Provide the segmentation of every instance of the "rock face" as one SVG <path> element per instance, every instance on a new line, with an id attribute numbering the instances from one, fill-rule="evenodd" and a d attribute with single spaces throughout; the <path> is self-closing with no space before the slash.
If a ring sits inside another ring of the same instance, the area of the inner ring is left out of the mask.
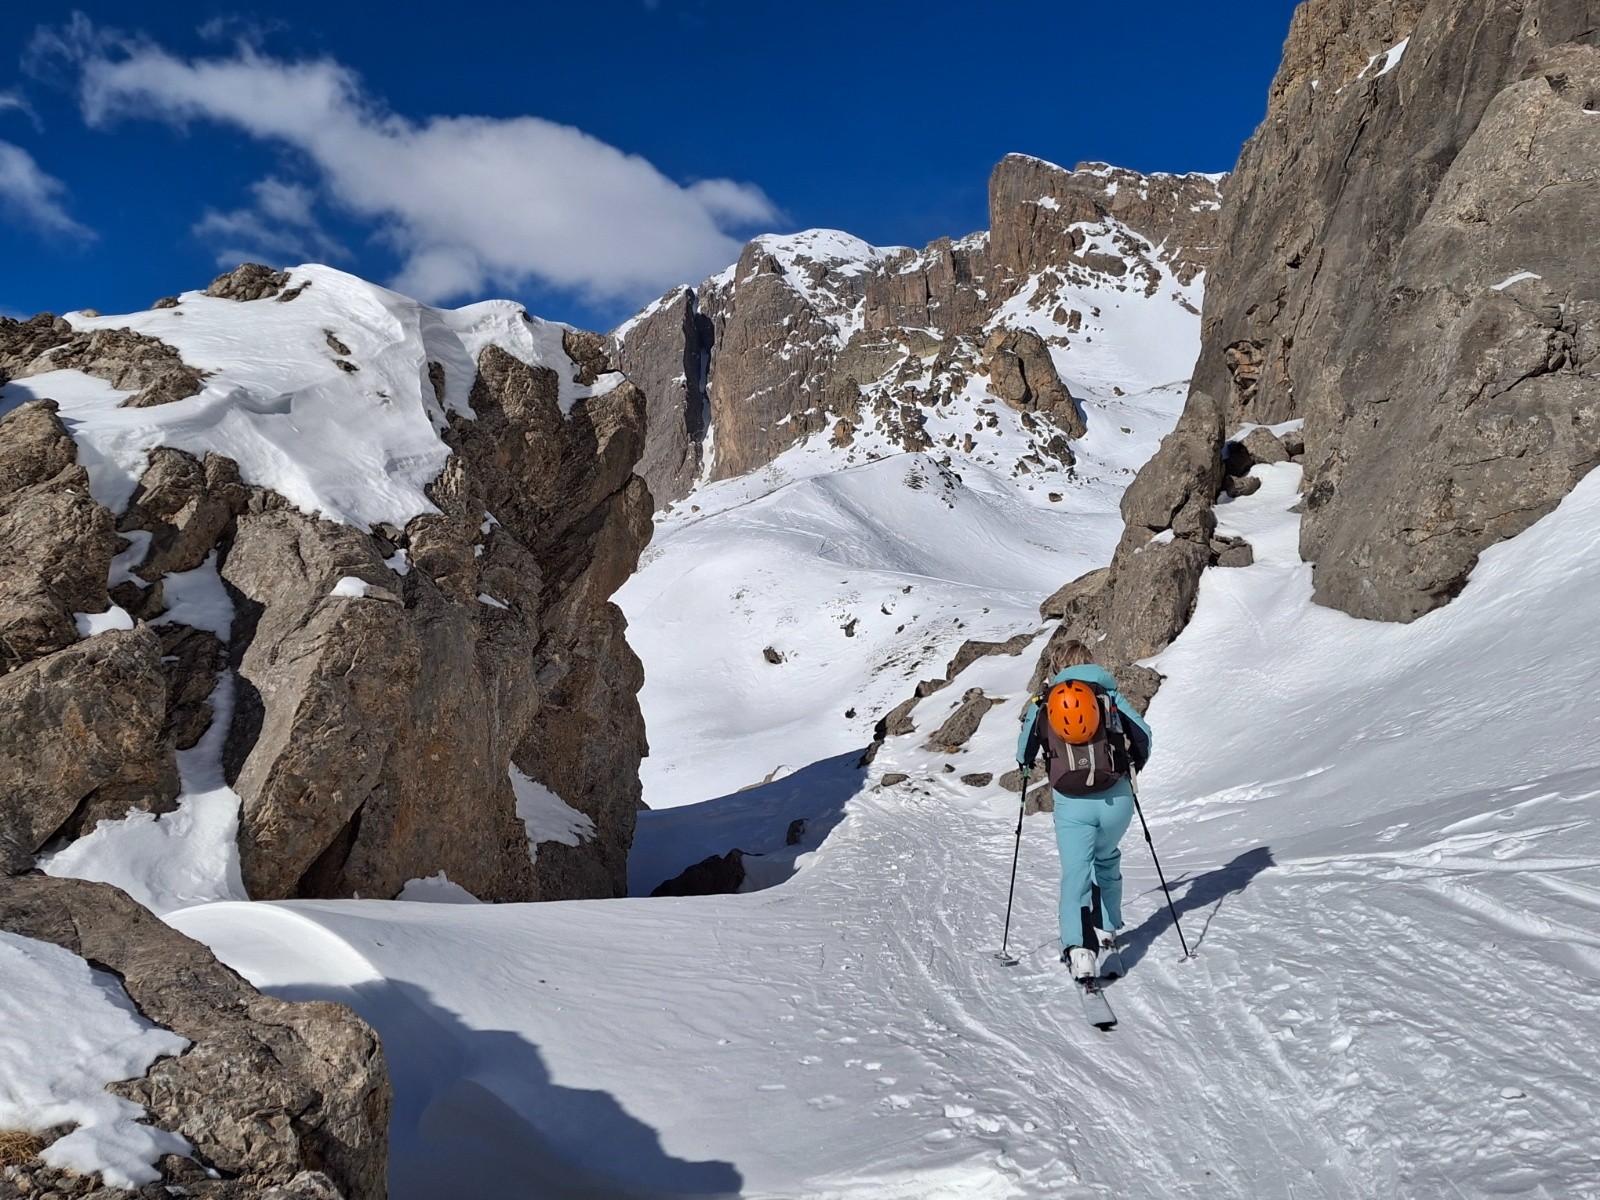
<path id="1" fill-rule="evenodd" d="M 526 363 L 491 342 L 480 353 L 470 395 L 442 418 L 451 454 L 427 493 L 436 511 L 370 531 L 303 513 L 270 489 L 246 485 L 232 460 L 158 446 L 119 517 L 89 497 L 88 478 L 51 400 L 26 403 L 0 421 L 0 787 L 0 853 L 11 871 L 28 869 L 36 855 L 132 811 L 167 812 L 179 794 L 176 752 L 196 746 L 220 710 L 229 717 L 223 766 L 241 801 L 238 847 L 243 881 L 251 897 L 396 896 L 408 880 L 441 872 L 485 901 L 623 895 L 646 737 L 636 698 L 643 674 L 611 595 L 633 570 L 651 531 L 651 498 L 634 470 L 646 441 L 643 395 L 614 372 L 602 337 L 565 330 L 558 370 Z M 170 365 L 171 347 L 115 328 L 80 336 L 64 321 L 0 322 L 0 362 L 13 377 L 40 375 L 76 346 L 134 346 Z M 531 847 L 514 781 L 548 789 L 592 823 L 592 837 Z M 288 281 L 244 267 L 212 284 L 213 296 L 259 303 Z M 180 599 L 208 578 L 234 609 L 226 638 Z M 137 367 L 80 354 L 76 368 L 105 377 Z M 85 614 L 107 614 L 135 629 L 86 636 Z M 442 396 L 444 368 L 418 362 Z"/>
<path id="2" fill-rule="evenodd" d="M 0 929 L 54 943 L 117 975 L 143 1016 L 191 1041 L 191 1048 L 177 1057 L 158 1060 L 143 1078 L 112 1086 L 112 1090 L 147 1108 L 153 1124 L 188 1139 L 200 1164 L 169 1156 L 161 1162 L 166 1180 L 153 1193 L 166 1195 L 168 1182 L 184 1194 L 223 1200 L 265 1196 L 380 1200 L 384 1195 L 390 1089 L 379 1043 L 372 1031 L 346 1008 L 325 1002 L 291 1003 L 261 995 L 219 962 L 206 948 L 173 930 L 115 888 L 86 881 L 33 877 L 0 879 Z M 41 1172 L 40 1187 L 22 1195 L 53 1194 Z M 129 1194 L 109 1189 L 94 1193 L 106 1199 Z"/>
<path id="3" fill-rule="evenodd" d="M 76 462 L 76 449 L 50 402 L 31 402 L 0 419 L 0 581 L 0 674 L 78 641 L 75 613 L 104 613 L 109 607 L 108 576 L 117 541 L 111 514 L 90 498 L 87 473 Z"/>
<path id="4" fill-rule="evenodd" d="M 756 470 L 799 442 L 823 432 L 844 449 L 870 428 L 893 450 L 936 450 L 956 444 L 953 434 L 930 435 L 925 419 L 983 376 L 1000 401 L 1041 421 L 1037 451 L 1070 465 L 1069 439 L 1083 435 L 1083 418 L 1049 353 L 1087 335 L 1094 314 L 1064 289 L 1086 283 L 1148 295 L 1170 282 L 1191 283 L 1212 257 L 1219 200 L 1217 179 L 1205 176 L 1145 176 L 1092 163 L 1071 171 L 1016 154 L 997 165 L 990 182 L 991 232 L 935 241 L 923 250 L 875 248 L 845 234 L 819 230 L 751 241 L 734 266 L 695 289 L 677 289 L 615 332 L 618 362 L 648 397 L 649 433 L 641 469 L 659 505 L 681 500 L 697 478 L 722 479 Z"/>
<path id="5" fill-rule="evenodd" d="M 0 844 L 9 872 L 28 870 L 34 855 L 56 836 L 68 837 L 91 831 L 101 818 L 120 818 L 130 810 L 167 812 L 178 792 L 176 761 L 164 729 L 167 701 L 160 640 L 147 626 L 133 631 L 106 633 L 23 666 L 0 679 L 0 792 L 6 799 L 0 814 Z"/>
<path id="6" fill-rule="evenodd" d="M 1124 495 L 1125 532 L 1110 568 L 1064 586 L 1040 611 L 1061 621 L 1050 644 L 1077 637 L 1089 642 L 1138 704 L 1148 700 L 1160 679 L 1136 662 L 1162 649 L 1186 626 L 1204 567 L 1248 565 L 1250 547 L 1214 536 L 1217 489 L 1245 495 L 1255 463 L 1305 462 L 1301 553 L 1315 564 L 1316 599 L 1362 617 L 1408 621 L 1453 597 L 1484 547 L 1521 530 L 1549 510 L 1600 457 L 1600 390 L 1591 367 L 1600 348 L 1600 291 L 1580 232 L 1600 207 L 1600 127 L 1590 123 L 1600 88 L 1599 5 L 1539 0 L 1514 5 L 1407 0 L 1360 4 L 1311 0 L 1297 11 L 1265 121 L 1245 150 L 1223 203 L 1221 243 L 1206 289 L 1201 357 L 1181 422 Z M 1260 428 L 1226 444 L 1225 433 L 1249 422 L 1305 421 L 1281 439 Z"/>
<path id="7" fill-rule="evenodd" d="M 449 434 L 457 452 L 430 494 L 443 513 L 419 517 L 384 541 L 283 508 L 242 514 L 221 573 L 254 621 L 235 647 L 242 698 L 229 751 L 243 803 L 240 862 L 252 896 L 395 895 L 407 880 L 441 871 L 483 900 L 621 895 L 638 794 L 637 764 L 646 747 L 636 700 L 643 671 L 625 642 L 623 617 L 607 598 L 631 571 L 650 531 L 648 493 L 632 470 L 643 439 L 643 402 L 632 385 L 580 403 L 563 418 L 554 373 L 488 348 L 471 398 L 477 420 L 457 420 Z M 600 836 L 580 847 L 546 843 L 534 871 L 507 768 L 513 764 L 592 819 Z M 334 597 L 334 584 L 345 577 L 367 584 L 362 598 Z M 404 549 L 411 569 L 400 577 L 384 563 Z"/>
<path id="8" fill-rule="evenodd" d="M 1222 214 L 1223 253 L 1208 283 L 1197 389 L 1227 400 L 1229 423 L 1305 418 L 1306 468 L 1302 554 L 1314 563 L 1317 600 L 1361 617 L 1408 621 L 1458 593 L 1480 552 L 1547 513 L 1600 456 L 1600 386 L 1593 373 L 1600 342 L 1600 281 L 1590 267 L 1587 230 L 1600 212 L 1600 130 L 1590 112 L 1600 91 L 1599 8 L 1590 0 L 1311 2 L 1298 9 L 1264 122 L 1244 151 Z"/>
<path id="9" fill-rule="evenodd" d="M 101 329 L 79 332 L 64 320 L 46 313 L 22 322 L 0 317 L 0 382 L 63 369 L 77 369 L 106 380 L 116 388 L 137 393 L 124 402 L 124 407 L 148 407 L 194 396 L 200 389 L 204 374 L 185 363 L 175 349 L 156 339 L 125 329 Z"/>
<path id="10" fill-rule="evenodd" d="M 655 398 L 649 406 L 646 445 L 638 470 L 658 498 L 681 498 L 690 490 L 699 468 L 700 448 L 706 437 L 710 418 L 706 388 L 712 341 L 712 324 L 699 310 L 696 293 L 687 287 L 671 293 L 638 320 L 625 335 L 615 339 L 619 366 L 646 396 Z"/>

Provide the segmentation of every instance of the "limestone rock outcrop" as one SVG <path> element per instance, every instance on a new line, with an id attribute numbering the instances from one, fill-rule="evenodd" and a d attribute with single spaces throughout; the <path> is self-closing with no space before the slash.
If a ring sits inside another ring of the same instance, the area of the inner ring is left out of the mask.
<path id="1" fill-rule="evenodd" d="M 1408 621 L 1455 596 L 1483 548 L 1520 531 L 1553 507 L 1600 457 L 1600 388 L 1592 368 L 1600 349 L 1600 291 L 1586 232 L 1600 213 L 1600 129 L 1591 116 L 1600 87 L 1599 8 L 1590 0 L 1310 2 L 1297 11 L 1263 124 L 1243 152 L 1222 212 L 1223 253 L 1209 278 L 1196 389 L 1228 399 L 1230 424 L 1305 418 L 1306 468 L 1302 554 L 1314 563 L 1317 600 L 1362 617 Z"/>
<path id="2" fill-rule="evenodd" d="M 471 398 L 476 419 L 454 421 L 449 436 L 457 452 L 430 491 L 441 511 L 377 538 L 281 507 L 243 513 L 221 571 L 250 622 L 235 644 L 240 694 L 229 755 L 244 804 L 240 834 L 241 866 L 252 895 L 395 895 L 407 880 L 441 871 L 482 900 L 621 895 L 639 790 L 637 764 L 646 747 L 636 699 L 643 671 L 625 641 L 623 617 L 608 597 L 631 572 L 650 530 L 648 493 L 632 469 L 643 441 L 643 403 L 630 383 L 561 414 L 555 374 L 489 347 Z M 514 766 L 593 820 L 598 836 L 579 847 L 545 844 L 535 871 L 508 770 Z M 361 580 L 360 597 L 333 595 L 338 580 Z M 402 576 L 385 563 L 401 550 L 410 568 Z"/>
<path id="3" fill-rule="evenodd" d="M 50 402 L 31 402 L 0 418 L 0 584 L 0 674 L 78 641 L 76 613 L 104 613 L 110 606 L 107 577 L 118 542 L 111 514 L 90 497 L 87 473 L 76 462 L 76 449 Z"/>
<path id="4" fill-rule="evenodd" d="M 244 263 L 238 267 L 215 278 L 204 291 L 208 296 L 245 302 L 277 296 L 288 285 L 290 277 L 287 271 L 276 271 L 260 263 Z"/>
<path id="5" fill-rule="evenodd" d="M 113 1091 L 147 1108 L 152 1124 L 188 1139 L 198 1161 L 168 1156 L 159 1163 L 164 1177 L 155 1194 L 181 1194 L 215 1200 L 278 1196 L 283 1200 L 382 1200 L 385 1185 L 390 1086 L 377 1036 L 347 1008 L 326 1002 L 292 1003 L 259 994 L 201 945 L 177 932 L 110 885 L 37 876 L 0 879 L 0 929 L 58 945 L 117 975 L 143 1016 L 191 1041 L 184 1054 L 158 1060 L 143 1077 L 112 1086 Z M 61 1195 L 47 1169 L 34 1169 L 35 1185 L 12 1195 Z M 105 1188 L 94 1195 L 108 1200 L 134 1194 Z"/>
<path id="6" fill-rule="evenodd" d="M 76 369 L 103 379 L 118 389 L 136 393 L 124 401 L 124 407 L 149 407 L 194 396 L 201 388 L 204 373 L 185 363 L 175 349 L 161 341 L 127 329 L 76 330 L 65 320 L 44 312 L 24 322 L 0 317 L 0 382 L 62 369 Z"/>
<path id="7" fill-rule="evenodd" d="M 643 677 L 611 595 L 632 572 L 651 531 L 651 498 L 635 470 L 646 441 L 645 400 L 614 368 L 601 336 L 562 330 L 560 368 L 528 364 L 492 342 L 479 352 L 470 392 L 439 418 L 450 455 L 426 493 L 435 511 L 369 530 L 306 513 L 269 488 L 246 483 L 232 459 L 157 445 L 119 515 L 93 500 L 75 445 L 48 398 L 23 404 L 0 421 L 0 784 L 7 788 L 0 843 L 8 871 L 132 812 L 164 813 L 179 795 L 176 753 L 196 746 L 220 713 L 228 722 L 221 767 L 241 801 L 238 844 L 243 883 L 251 897 L 396 896 L 408 880 L 441 872 L 485 901 L 623 895 L 646 737 L 636 697 Z M 172 348 L 113 327 L 81 335 L 63 320 L 0 323 L 0 365 L 10 377 L 40 376 L 74 347 L 133 346 L 171 366 Z M 587 830 L 577 843 L 531 843 L 517 787 L 551 792 Z M 215 297 L 264 300 L 288 280 L 243 267 L 212 285 Z M 76 368 L 105 377 L 136 368 L 103 355 L 73 358 Z M 444 368 L 419 361 L 442 400 Z"/>
<path id="8" fill-rule="evenodd" d="M 147 626 L 135 630 L 109 632 L 41 658 L 0 677 L 0 763 L 0 850 L 8 872 L 26 871 L 49 840 L 88 832 L 103 818 L 122 818 L 128 811 L 167 812 L 179 788 L 172 742 L 164 735 L 167 700 L 160 639 Z"/>
<path id="9" fill-rule="evenodd" d="M 847 235 L 824 230 L 759 238 L 746 246 L 737 264 L 696 288 L 674 291 L 616 330 L 617 359 L 647 397 L 649 430 L 641 470 L 658 504 L 675 503 L 702 477 L 714 480 L 748 473 L 819 433 L 850 453 L 870 430 L 885 451 L 953 449 L 955 434 L 930 435 L 926 420 L 986 375 L 991 396 L 1036 420 L 1035 452 L 1070 466 L 1070 440 L 1084 433 L 1083 416 L 1050 355 L 1088 333 L 1095 314 L 1065 291 L 1077 283 L 1151 295 L 1166 282 L 1191 283 L 1212 259 L 1219 199 L 1216 177 L 1145 175 L 1090 163 L 1071 171 L 1026 156 L 1009 155 L 994 169 L 989 186 L 991 231 L 935 241 L 921 250 L 875 248 Z"/>

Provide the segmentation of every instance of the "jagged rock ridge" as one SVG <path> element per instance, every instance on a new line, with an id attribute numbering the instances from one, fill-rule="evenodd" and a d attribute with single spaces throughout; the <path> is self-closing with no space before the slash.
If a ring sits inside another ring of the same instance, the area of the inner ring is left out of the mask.
<path id="1" fill-rule="evenodd" d="M 1090 286 L 1154 296 L 1165 288 L 1180 305 L 1214 253 L 1218 179 L 1201 175 L 1144 175 L 1092 163 L 1072 172 L 1024 155 L 1010 155 L 997 166 L 990 181 L 991 232 L 937 241 L 922 250 L 877 248 L 834 230 L 762 237 L 747 245 L 738 263 L 699 287 L 673 291 L 615 332 L 618 362 L 648 397 L 649 431 L 642 470 L 659 505 L 682 499 L 699 478 L 717 480 L 750 473 L 805 439 L 824 434 L 845 453 L 869 429 L 896 450 L 936 450 L 957 446 L 954 434 L 931 435 L 926 416 L 984 382 L 1036 428 L 1038 453 L 1071 464 L 1070 439 L 1083 433 L 1083 418 L 1050 352 L 1093 336 L 1094 303 L 1073 289 Z"/>

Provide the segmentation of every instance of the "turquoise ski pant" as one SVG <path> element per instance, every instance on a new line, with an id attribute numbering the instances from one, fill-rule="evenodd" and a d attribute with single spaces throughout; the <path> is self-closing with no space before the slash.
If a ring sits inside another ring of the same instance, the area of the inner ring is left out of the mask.
<path id="1" fill-rule="evenodd" d="M 1069 797 L 1054 793 L 1054 822 L 1062 869 L 1059 908 L 1062 947 L 1093 945 L 1086 923 L 1111 932 L 1122 927 L 1122 879 L 1118 844 L 1133 818 L 1134 806 L 1132 791 L 1125 779 L 1106 792 L 1088 797 Z M 1099 912 L 1089 914 L 1095 888 L 1099 893 Z"/>

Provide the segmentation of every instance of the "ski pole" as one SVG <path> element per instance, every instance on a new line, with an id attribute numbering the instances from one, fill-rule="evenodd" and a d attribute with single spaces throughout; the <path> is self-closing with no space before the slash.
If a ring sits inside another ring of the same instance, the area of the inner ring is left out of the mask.
<path id="1" fill-rule="evenodd" d="M 1146 842 L 1150 849 L 1166 899 L 1171 914 L 1184 952 L 1183 961 L 1193 958 L 1182 931 L 1181 924 L 1153 843 L 1148 824 L 1144 817 L 1137 793 L 1137 773 L 1130 764 L 1129 777 L 1136 811 L 1139 817 Z"/>
<path id="2" fill-rule="evenodd" d="M 1019 799 L 1019 812 L 1016 830 L 1014 852 L 1006 910 L 1005 925 L 1001 950 L 996 957 L 1007 965 L 1016 965 L 1018 960 L 1008 954 L 1009 928 L 1011 917 L 1018 863 L 1020 855 L 1020 840 L 1025 812 L 1030 770 L 1019 763 L 1021 774 L 1021 795 Z"/>

